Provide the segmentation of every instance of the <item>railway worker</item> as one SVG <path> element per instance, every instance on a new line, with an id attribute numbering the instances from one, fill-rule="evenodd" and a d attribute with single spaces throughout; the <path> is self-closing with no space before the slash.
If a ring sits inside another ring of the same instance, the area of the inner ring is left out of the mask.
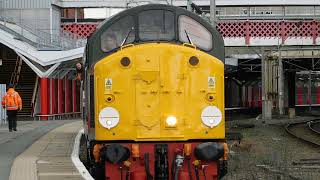
<path id="1" fill-rule="evenodd" d="M 106 51 L 107 52 L 116 48 L 119 47 L 119 43 L 117 41 L 116 34 L 112 31 L 110 32 L 109 32 L 105 34 L 103 34 L 101 40 L 102 38 L 103 43 L 102 47 L 104 51 Z"/>
<path id="2" fill-rule="evenodd" d="M 13 84 L 9 84 L 9 88 L 7 92 L 3 98 L 2 99 L 2 107 L 7 110 L 8 122 L 9 128 L 9 132 L 12 132 L 12 130 L 17 131 L 17 112 L 21 110 L 22 108 L 22 101 L 20 96 L 19 93 L 14 90 L 14 86 Z"/>
<path id="3" fill-rule="evenodd" d="M 83 70 L 82 66 L 83 68 L 82 63 L 78 63 L 76 64 L 77 78 L 75 78 L 79 81 L 83 80 L 82 79 L 82 74 Z"/>

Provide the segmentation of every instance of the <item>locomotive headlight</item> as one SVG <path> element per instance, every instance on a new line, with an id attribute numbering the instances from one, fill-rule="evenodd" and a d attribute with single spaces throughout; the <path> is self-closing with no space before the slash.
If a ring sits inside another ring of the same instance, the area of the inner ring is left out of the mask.
<path id="1" fill-rule="evenodd" d="M 201 115 L 201 119 L 204 124 L 209 127 L 212 128 L 219 125 L 222 119 L 222 114 L 220 110 L 220 109 L 215 106 L 208 106 L 204 108 Z"/>
<path id="2" fill-rule="evenodd" d="M 166 125 L 169 127 L 175 127 L 177 123 L 177 118 L 174 116 L 168 116 L 166 120 Z"/>
<path id="3" fill-rule="evenodd" d="M 115 108 L 109 107 L 105 107 L 107 108 L 102 109 L 100 113 L 99 114 L 99 123 L 105 128 L 109 129 L 113 128 L 117 126 L 119 122 L 119 113 Z"/>

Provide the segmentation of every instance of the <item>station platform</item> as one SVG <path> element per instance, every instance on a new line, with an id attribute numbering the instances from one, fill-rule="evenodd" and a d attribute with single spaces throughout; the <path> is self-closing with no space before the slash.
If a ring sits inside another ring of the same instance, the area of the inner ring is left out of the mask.
<path id="1" fill-rule="evenodd" d="M 6 125 L 0 125 L 0 179 L 7 180 L 5 179 L 16 180 L 54 180 L 59 179 L 78 180 L 83 179 L 77 168 L 72 161 L 71 155 L 73 151 L 76 136 L 77 136 L 82 125 L 82 120 L 61 120 L 57 121 L 40 121 L 18 122 L 18 131 L 14 132 L 9 132 Z"/>

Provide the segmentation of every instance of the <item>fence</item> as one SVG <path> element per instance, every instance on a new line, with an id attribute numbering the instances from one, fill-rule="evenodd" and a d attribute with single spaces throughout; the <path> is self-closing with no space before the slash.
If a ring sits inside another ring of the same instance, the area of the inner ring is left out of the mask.
<path id="1" fill-rule="evenodd" d="M 35 120 L 41 120 L 41 118 L 47 118 L 49 120 L 61 120 L 72 119 L 81 118 L 82 112 L 70 112 L 72 113 L 67 113 L 53 114 L 43 115 L 39 114 L 35 115 Z"/>
<path id="2" fill-rule="evenodd" d="M 22 38 L 32 45 L 39 49 L 55 49 L 68 50 L 77 48 L 84 47 L 86 43 L 86 39 L 79 39 L 79 37 L 74 34 L 67 32 L 63 31 L 62 33 L 60 29 L 57 30 L 55 29 L 52 30 L 52 34 L 50 33 L 50 29 L 43 29 L 39 30 L 32 27 L 20 20 L 21 22 L 15 19 L 10 17 L 6 17 L 0 14 L 0 28 L 10 33 L 14 33 L 18 38 Z M 35 24 L 33 21 L 27 21 L 31 24 Z M 1 8 L 0 11 L 1 13 Z"/>
<path id="3" fill-rule="evenodd" d="M 6 124 L 6 110 L 1 107 L 0 108 L 0 125 L 5 124 Z M 6 92 L 6 85 L 4 84 L 0 84 L 0 97 L 2 102 L 2 98 L 5 94 Z"/>

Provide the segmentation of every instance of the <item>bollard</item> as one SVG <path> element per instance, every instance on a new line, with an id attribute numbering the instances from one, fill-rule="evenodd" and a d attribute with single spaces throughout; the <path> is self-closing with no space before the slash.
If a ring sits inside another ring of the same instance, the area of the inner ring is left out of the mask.
<path id="1" fill-rule="evenodd" d="M 296 117 L 295 112 L 295 108 L 289 108 L 288 112 L 289 118 L 290 119 L 292 119 Z"/>

